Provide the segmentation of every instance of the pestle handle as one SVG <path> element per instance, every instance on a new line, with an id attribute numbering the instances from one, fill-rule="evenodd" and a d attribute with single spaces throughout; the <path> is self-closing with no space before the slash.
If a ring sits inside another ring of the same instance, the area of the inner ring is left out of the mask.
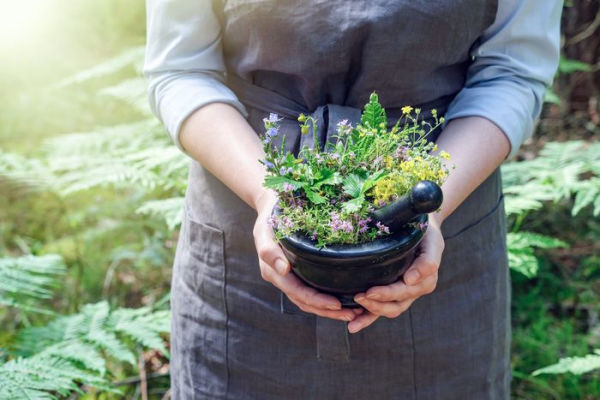
<path id="1" fill-rule="evenodd" d="M 417 183 L 413 188 L 409 196 L 412 210 L 416 213 L 415 217 L 421 214 L 429 213 L 435 211 L 441 206 L 443 199 L 443 194 L 441 188 L 434 182 L 428 180 L 424 180 Z"/>
<path id="2" fill-rule="evenodd" d="M 421 215 L 435 211 L 441 206 L 443 199 L 443 194 L 441 189 L 435 182 L 424 180 L 417 183 L 412 189 L 410 193 L 402 197 L 393 203 L 380 209 L 374 211 L 372 214 L 374 221 L 379 221 L 390 228 L 393 231 L 400 229 L 405 224 L 413 220 Z"/>

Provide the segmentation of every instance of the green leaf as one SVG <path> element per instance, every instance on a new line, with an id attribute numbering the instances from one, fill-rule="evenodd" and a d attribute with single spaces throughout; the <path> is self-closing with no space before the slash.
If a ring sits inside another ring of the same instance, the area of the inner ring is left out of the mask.
<path id="1" fill-rule="evenodd" d="M 538 260 L 530 249 L 509 249 L 508 253 L 508 257 L 509 265 L 511 269 L 520 273 L 529 278 L 533 278 L 537 275 L 539 268 Z"/>
<path id="2" fill-rule="evenodd" d="M 561 57 L 559 62 L 558 71 L 564 74 L 568 74 L 579 71 L 591 71 L 591 65 L 587 63 L 577 60 Z"/>
<path id="3" fill-rule="evenodd" d="M 331 170 L 325 168 L 320 170 L 316 176 L 318 176 L 318 180 L 311 186 L 317 189 L 324 185 L 336 185 L 342 182 L 341 176 L 339 172 L 335 172 L 335 173 Z"/>
<path id="4" fill-rule="evenodd" d="M 594 203 L 597 198 L 600 198 L 600 179 L 593 179 L 597 183 L 594 185 L 587 184 L 582 186 L 576 194 L 574 204 L 572 210 L 572 215 L 574 216 L 578 214 L 582 209 L 589 205 Z"/>
<path id="5" fill-rule="evenodd" d="M 267 176 L 264 182 L 264 186 L 268 188 L 277 190 L 282 192 L 284 183 L 292 184 L 296 189 L 302 185 L 301 183 L 289 178 L 282 176 Z"/>
<path id="6" fill-rule="evenodd" d="M 568 247 L 567 243 L 561 240 L 551 237 L 530 232 L 516 232 L 507 234 L 507 243 L 509 250 L 517 250 L 530 249 L 531 247 L 546 248 Z"/>
<path id="7" fill-rule="evenodd" d="M 357 174 L 349 174 L 343 181 L 343 187 L 344 193 L 354 198 L 360 197 L 362 190 L 364 183 L 364 179 Z"/>
<path id="8" fill-rule="evenodd" d="M 384 123 L 387 127 L 387 121 L 386 114 L 384 109 L 379 102 L 377 94 L 374 91 L 370 96 L 369 103 L 366 104 L 361 118 L 361 124 L 368 128 L 379 128 L 380 123 Z"/>
<path id="9" fill-rule="evenodd" d="M 324 203 L 328 200 L 317 193 L 309 189 L 305 188 L 304 189 L 304 190 L 308 199 L 314 204 L 322 204 Z"/>
<path id="10" fill-rule="evenodd" d="M 542 374 L 572 373 L 576 375 L 580 375 L 600 368 L 600 349 L 597 349 L 591 354 L 581 357 L 573 357 L 561 358 L 558 363 L 535 370 L 531 375 L 535 376 Z"/>
<path id="11" fill-rule="evenodd" d="M 342 207 L 345 212 L 349 213 L 353 213 L 359 211 L 362 207 L 364 203 L 365 199 L 364 195 L 360 195 L 359 197 L 355 198 L 344 203 L 343 203 Z"/>
<path id="12" fill-rule="evenodd" d="M 545 93 L 544 98 L 544 102 L 558 105 L 562 104 L 560 98 L 552 89 L 548 88 Z"/>

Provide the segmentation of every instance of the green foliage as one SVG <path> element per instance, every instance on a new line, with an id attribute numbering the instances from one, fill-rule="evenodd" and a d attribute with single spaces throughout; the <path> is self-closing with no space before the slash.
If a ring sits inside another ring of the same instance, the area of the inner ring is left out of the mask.
<path id="1" fill-rule="evenodd" d="M 584 207 L 593 206 L 593 215 L 600 216 L 600 143 L 586 143 L 579 141 L 571 141 L 562 143 L 556 142 L 547 143 L 545 147 L 541 150 L 539 156 L 533 160 L 507 164 L 502 167 L 506 208 L 507 214 L 521 214 L 540 209 L 547 200 L 558 202 L 570 199 L 575 195 L 575 205 L 572 209 L 572 215 L 577 215 Z"/>
<path id="2" fill-rule="evenodd" d="M 539 264 L 538 260 L 533 251 L 534 247 L 545 249 L 560 247 L 567 247 L 566 243 L 558 239 L 542 235 L 529 232 L 516 232 L 507 234 L 508 257 L 510 268 L 530 278 L 536 276 L 538 272 Z"/>
<path id="3" fill-rule="evenodd" d="M 545 235 L 521 231 L 521 227 L 529 213 L 533 213 L 537 215 L 551 203 L 566 206 L 572 218 L 589 208 L 593 216 L 600 216 L 600 143 L 586 143 L 579 141 L 572 141 L 563 143 L 553 142 L 547 143 L 541 150 L 539 156 L 533 160 L 507 164 L 502 167 L 507 212 L 514 222 L 513 232 L 508 234 L 507 240 L 510 268 L 528 278 L 538 277 L 540 269 L 540 259 L 534 252 L 534 248 L 549 249 L 568 246 L 564 241 Z M 542 374 L 560 374 L 568 372 L 575 374 L 582 374 L 600 368 L 600 356 L 598 350 L 584 357 L 569 357 L 561 359 L 558 363 L 537 369 L 532 373 L 531 378 L 523 377 L 539 384 L 534 378 Z M 585 67 L 580 64 L 563 62 L 563 73 Z"/>
<path id="4" fill-rule="evenodd" d="M 108 389 L 106 380 L 92 373 L 86 372 L 67 360 L 44 354 L 26 358 L 16 358 L 0 366 L 0 400 L 20 400 L 24 399 L 39 400 L 57 399 L 61 397 L 65 397 L 74 392 L 82 393 L 79 385 L 87 385 L 99 388 Z"/>
<path id="5" fill-rule="evenodd" d="M 162 335 L 169 333 L 169 312 L 149 308 L 129 309 L 121 308 L 111 311 L 107 302 L 103 301 L 98 303 L 85 305 L 79 313 L 59 317 L 45 326 L 24 328 L 20 331 L 16 345 L 19 356 L 0 365 L 0 399 L 19 399 L 25 394 L 33 398 L 47 399 L 55 398 L 54 393 L 65 396 L 72 392 L 80 392 L 79 383 L 109 391 L 114 390 L 107 378 L 107 358 L 135 366 L 136 360 L 133 350 L 139 346 L 145 348 L 156 349 L 168 356 Z"/>
<path id="6" fill-rule="evenodd" d="M 595 350 L 595 352 L 582 357 L 571 357 L 561 358 L 558 363 L 539 369 L 533 372 L 532 375 L 535 376 L 542 374 L 549 374 L 572 373 L 578 375 L 587 373 L 594 370 L 600 369 L 600 350 Z"/>
<path id="7" fill-rule="evenodd" d="M 380 236 L 390 234 L 389 228 L 380 221 L 374 226 L 369 224 L 371 210 L 390 203 L 405 195 L 420 181 L 429 180 L 441 185 L 449 171 L 442 159 L 448 159 L 449 155 L 445 152 L 435 153 L 435 144 L 427 141 L 426 135 L 443 121 L 433 112 L 434 126 L 423 120 L 420 111 L 407 106 L 402 109 L 403 115 L 393 127 L 388 128 L 385 111 L 374 92 L 365 106 L 360 124 L 355 127 L 347 120 L 337 121 L 335 132 L 331 132 L 337 141 L 327 141 L 324 152 L 319 145 L 312 148 L 304 145 L 297 156 L 287 151 L 284 146 L 285 140 L 277 141 L 280 120 L 275 113 L 264 119 L 265 133 L 262 139 L 265 159 L 260 161 L 266 168 L 264 186 L 275 190 L 279 197 L 279 213 L 270 220 L 278 239 L 297 233 L 309 237 L 320 246 L 335 244 L 354 244 L 371 241 Z M 313 127 L 313 143 L 319 143 L 314 128 L 317 124 L 314 118 L 300 114 L 299 118 L 301 134 L 309 134 L 309 126 Z M 389 180 L 381 184 L 388 175 Z"/>
<path id="8" fill-rule="evenodd" d="M 8 257 L 0 258 L 0 304 L 16 307 L 31 311 L 46 312 L 50 312 L 36 305 L 36 301 L 50 298 L 52 294 L 51 289 L 57 286 L 58 280 L 65 272 L 65 266 L 61 257 L 57 255 L 35 256 L 30 255 L 16 258 Z"/>
<path id="9" fill-rule="evenodd" d="M 378 95 L 376 93 L 372 93 L 369 98 L 369 102 L 365 105 L 363 113 L 361 117 L 361 124 L 368 129 L 379 129 L 381 124 L 387 127 L 387 117 L 384 109 L 381 105 L 379 101 Z"/>
<path id="10" fill-rule="evenodd" d="M 592 67 L 590 64 L 577 60 L 565 58 L 566 57 L 561 57 L 559 61 L 558 72 L 564 74 L 570 74 L 574 72 L 581 71 L 590 71 Z"/>

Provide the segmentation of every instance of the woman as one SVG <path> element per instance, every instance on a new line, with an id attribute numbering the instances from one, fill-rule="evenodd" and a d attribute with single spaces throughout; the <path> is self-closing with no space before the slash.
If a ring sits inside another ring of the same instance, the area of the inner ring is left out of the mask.
<path id="1" fill-rule="evenodd" d="M 175 399 L 504 399 L 509 397 L 510 309 L 503 206 L 498 166 L 530 134 L 541 107 L 543 94 L 557 67 L 561 2 L 548 0 L 374 1 L 323 0 L 304 2 L 265 0 L 240 1 L 148 0 L 148 44 L 145 71 L 150 80 L 151 105 L 179 147 L 192 157 L 185 215 L 175 261 L 172 289 L 172 392 Z M 448 122 L 436 139 L 439 149 L 449 152 L 456 167 L 443 187 L 445 201 L 440 212 L 433 213 L 419 255 L 401 282 L 371 289 L 355 297 L 365 310 L 342 309 L 338 300 L 307 287 L 289 272 L 289 266 L 266 221 L 277 199 L 261 185 L 265 172 L 257 160 L 264 157 L 257 134 L 268 111 L 284 115 L 280 130 L 287 135 L 290 150 L 298 151 L 299 131 L 293 115 L 303 110 L 333 124 L 345 116 L 353 121 L 374 89 L 393 118 L 401 106 L 412 105 L 445 113 Z"/>

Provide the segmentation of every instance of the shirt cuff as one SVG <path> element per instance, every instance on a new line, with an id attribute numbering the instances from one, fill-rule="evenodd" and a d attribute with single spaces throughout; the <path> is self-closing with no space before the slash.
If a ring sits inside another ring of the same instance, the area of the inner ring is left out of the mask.
<path id="1" fill-rule="evenodd" d="M 235 107 L 242 115 L 247 116 L 246 109 L 233 92 L 220 80 L 208 74 L 194 73 L 172 74 L 168 79 L 160 82 L 154 90 L 150 90 L 150 103 L 153 111 L 165 126 L 171 138 L 178 148 L 184 151 L 179 140 L 179 136 L 183 122 L 196 110 L 211 103 L 224 103 Z M 156 102 L 151 100 L 156 98 Z"/>
<path id="2" fill-rule="evenodd" d="M 451 103 L 445 116 L 446 123 L 455 118 L 474 116 L 484 117 L 498 126 L 509 140 L 511 149 L 507 158 L 511 158 L 516 155 L 521 144 L 532 135 L 535 120 L 539 115 L 541 108 L 541 100 L 537 92 L 544 93 L 544 84 L 530 82 L 526 85 L 510 80 L 503 80 L 496 82 L 492 82 L 462 89 Z"/>

